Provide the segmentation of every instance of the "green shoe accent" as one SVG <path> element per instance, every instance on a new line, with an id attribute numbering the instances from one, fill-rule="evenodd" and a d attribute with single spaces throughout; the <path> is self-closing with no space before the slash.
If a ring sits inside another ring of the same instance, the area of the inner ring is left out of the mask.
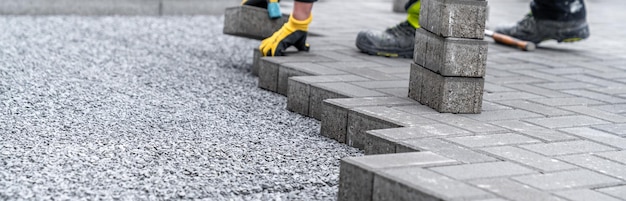
<path id="1" fill-rule="evenodd" d="M 408 15 L 407 16 L 407 20 L 411 26 L 412 26 L 417 29 L 421 27 L 419 23 L 420 9 L 421 5 L 421 1 L 417 1 L 417 2 L 412 4 L 407 11 Z"/>
<path id="2" fill-rule="evenodd" d="M 528 14 L 514 26 L 508 26 L 496 27 L 493 31 L 500 33 L 519 39 L 533 42 L 533 43 L 537 44 L 543 41 L 550 40 L 555 40 L 559 42 L 576 42 L 588 38 L 590 34 L 588 25 L 585 19 L 569 21 L 560 21 L 537 19 L 531 14 Z"/>

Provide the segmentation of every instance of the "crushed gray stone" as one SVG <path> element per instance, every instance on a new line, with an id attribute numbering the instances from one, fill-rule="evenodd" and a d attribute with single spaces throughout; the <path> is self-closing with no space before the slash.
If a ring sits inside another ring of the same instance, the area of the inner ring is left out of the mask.
<path id="1" fill-rule="evenodd" d="M 363 155 L 360 151 L 319 135 L 319 122 L 287 111 L 285 97 L 256 88 L 256 78 L 249 74 L 252 51 L 259 42 L 221 34 L 223 16 L 150 17 L 2 16 L 0 21 L 0 132 L 0 200 L 28 199 L 33 200 L 51 199 L 90 200 L 96 199 L 151 200 L 176 199 L 234 200 L 336 200 L 340 158 Z"/>

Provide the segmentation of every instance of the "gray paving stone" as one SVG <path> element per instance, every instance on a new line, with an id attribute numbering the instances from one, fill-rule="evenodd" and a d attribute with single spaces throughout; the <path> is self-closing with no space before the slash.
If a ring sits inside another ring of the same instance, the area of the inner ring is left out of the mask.
<path id="1" fill-rule="evenodd" d="M 626 113 L 626 104 L 611 104 L 609 105 L 595 106 L 593 107 L 601 110 L 618 114 Z"/>
<path id="2" fill-rule="evenodd" d="M 431 114 L 433 115 L 426 114 L 428 115 L 423 115 L 424 117 L 435 120 L 439 122 L 454 126 L 462 127 L 464 129 L 474 132 L 486 133 L 503 132 L 507 131 L 507 129 L 482 122 L 465 117 L 460 115 L 450 114 Z"/>
<path id="3" fill-rule="evenodd" d="M 622 137 L 626 137 L 626 124 L 620 123 L 622 124 L 612 124 L 593 126 L 593 128 L 616 134 Z"/>
<path id="4" fill-rule="evenodd" d="M 413 104 L 415 102 L 395 97 L 366 97 L 364 98 L 356 98 L 334 99 L 328 99 L 323 101 L 323 111 L 321 119 L 321 129 L 320 131 L 321 135 L 337 140 L 338 142 L 345 143 L 346 139 L 348 115 L 349 110 L 356 107 L 368 106 L 391 105 L 396 105 Z"/>
<path id="5" fill-rule="evenodd" d="M 542 130 L 540 129 L 549 130 L 542 127 L 522 121 L 523 120 L 509 120 L 505 121 L 497 121 L 491 122 L 489 123 L 506 129 L 520 132 L 530 130 Z"/>
<path id="6" fill-rule="evenodd" d="M 526 185 L 521 184 L 517 182 L 504 178 L 499 178 L 495 179 L 485 179 L 473 181 L 469 182 L 478 187 L 486 190 L 511 200 L 518 201 L 525 201 L 529 200 L 536 201 L 560 201 L 565 200 L 552 195 L 547 192 L 532 188 Z"/>
<path id="7" fill-rule="evenodd" d="M 525 120 L 525 121 L 539 125 L 547 128 L 554 129 L 558 128 L 575 127 L 595 125 L 602 124 L 607 124 L 608 122 L 603 120 L 587 116 L 579 115 L 574 115 L 570 116 L 562 116 L 542 118 L 529 119 Z"/>
<path id="8" fill-rule="evenodd" d="M 416 34 L 416 42 L 415 49 L 420 51 L 414 51 L 414 61 L 415 63 L 439 74 L 445 76 L 470 77 L 484 77 L 487 57 L 487 42 L 482 40 L 455 38 L 444 38 L 422 29 L 417 29 Z"/>
<path id="9" fill-rule="evenodd" d="M 319 120 L 323 111 L 322 105 L 322 101 L 327 99 L 336 98 L 361 97 L 384 97 L 388 95 L 375 91 L 356 86 L 348 83 L 340 82 L 331 82 L 327 83 L 312 83 L 310 87 L 309 112 L 309 116 Z"/>
<path id="10" fill-rule="evenodd" d="M 448 113 L 481 113 L 484 79 L 480 78 L 450 77 L 444 77 L 416 64 L 412 64 L 411 69 L 411 76 L 409 90 L 409 97 L 438 111 Z"/>
<path id="11" fill-rule="evenodd" d="M 602 102 L 590 99 L 579 97 L 568 97 L 566 98 L 554 98 L 536 99 L 532 99 L 531 101 L 539 103 L 550 106 L 564 106 L 583 105 L 599 105 L 604 103 Z"/>
<path id="12" fill-rule="evenodd" d="M 473 200 L 494 198 L 495 196 L 477 188 L 464 183 L 418 167 L 403 168 L 384 170 L 374 178 L 374 187 L 373 200 L 452 200 Z"/>
<path id="13" fill-rule="evenodd" d="M 618 201 L 622 200 L 617 198 L 606 195 L 607 194 L 600 193 L 594 190 L 588 189 L 578 189 L 574 190 L 569 190 L 557 192 L 555 194 L 557 195 L 573 201 L 587 201 L 591 200 L 606 201 Z"/>
<path id="14" fill-rule="evenodd" d="M 419 104 L 413 104 L 415 105 L 396 106 L 392 107 L 392 109 L 403 111 L 414 115 L 434 114 L 438 114 L 440 113 L 427 106 Z"/>
<path id="15" fill-rule="evenodd" d="M 622 150 L 622 151 L 609 152 L 597 153 L 598 156 L 608 159 L 624 164 L 626 164 L 626 150 Z"/>
<path id="16" fill-rule="evenodd" d="M 455 166 L 434 167 L 429 169 L 431 170 L 450 177 L 461 180 L 477 179 L 481 178 L 504 177 L 508 177 L 512 176 L 536 173 L 536 171 L 510 162 L 504 161 L 500 161 L 498 162 L 492 162 L 471 164 L 453 165 Z"/>
<path id="17" fill-rule="evenodd" d="M 319 61 L 328 61 L 329 58 L 319 56 L 314 54 L 306 53 L 292 53 L 287 56 L 275 57 L 263 57 L 259 59 L 258 70 L 258 86 L 263 89 L 274 92 L 278 92 L 279 69 L 283 68 L 283 64 L 290 63 L 298 63 L 307 62 L 311 63 Z"/>
<path id="18" fill-rule="evenodd" d="M 411 126 L 426 125 L 435 123 L 434 121 L 418 116 L 412 115 L 396 110 L 392 110 L 385 106 L 374 106 L 370 107 L 363 107 L 355 108 L 350 112 L 348 114 L 348 120 L 347 143 L 349 145 L 360 149 L 364 149 L 372 143 L 365 132 L 369 130 L 391 128 L 395 128 L 405 126 Z"/>
<path id="19" fill-rule="evenodd" d="M 346 67 L 342 67 L 341 70 L 343 70 L 359 76 L 367 78 L 373 80 L 401 80 L 403 79 L 398 77 L 393 74 L 387 73 L 384 71 L 375 70 L 380 68 L 364 68 Z"/>
<path id="20" fill-rule="evenodd" d="M 551 142 L 566 141 L 576 140 L 580 139 L 570 135 L 566 134 L 557 130 L 555 130 L 539 128 L 540 129 L 523 130 L 519 131 L 519 133 L 535 138 L 539 139 L 546 142 Z"/>
<path id="21" fill-rule="evenodd" d="M 283 24 L 288 21 L 288 17 L 284 17 L 277 19 L 270 19 L 266 9 L 250 6 L 237 6 L 229 8 L 225 9 L 224 22 L 224 26 L 223 33 L 226 34 L 243 37 L 254 39 L 261 40 L 270 36 L 277 30 L 281 28 Z"/>
<path id="22" fill-rule="evenodd" d="M 456 163 L 455 161 L 438 155 L 431 152 L 414 152 L 412 153 L 391 154 L 381 155 L 373 155 L 361 157 L 351 157 L 343 158 L 340 163 L 339 189 L 338 200 L 348 200 L 363 201 L 372 200 L 374 180 L 374 175 L 380 171 L 385 169 L 407 167 L 423 167 L 438 165 L 452 164 Z"/>
<path id="23" fill-rule="evenodd" d="M 619 186 L 603 188 L 595 189 L 598 191 L 612 196 L 618 198 L 626 198 L 626 185 L 622 185 L 620 186 Z"/>
<path id="24" fill-rule="evenodd" d="M 254 48 L 253 51 L 253 62 L 251 68 L 251 74 L 255 76 L 258 76 L 258 73 L 260 62 L 261 57 L 262 59 L 262 55 L 259 49 L 258 48 Z"/>
<path id="25" fill-rule="evenodd" d="M 513 108 L 499 104 L 493 102 L 485 101 L 483 99 L 482 111 L 490 111 L 507 110 L 512 110 Z"/>
<path id="26" fill-rule="evenodd" d="M 528 99 L 541 98 L 541 96 L 540 96 L 526 92 L 514 91 L 506 91 L 508 92 L 504 92 L 488 93 L 484 94 L 484 100 L 495 102 L 501 101 L 504 100 L 509 100 Z"/>
<path id="27" fill-rule="evenodd" d="M 504 134 L 482 135 L 460 137 L 446 138 L 446 140 L 457 143 L 470 148 L 483 147 L 497 146 L 510 145 L 527 144 L 534 143 L 538 143 L 541 141 L 526 136 L 512 133 L 508 133 Z"/>
<path id="28" fill-rule="evenodd" d="M 557 116 L 570 115 L 574 113 L 569 111 L 568 111 L 557 108 L 535 103 L 525 100 L 507 100 L 505 101 L 499 101 L 497 102 L 511 107 L 512 107 L 529 111 L 534 113 L 543 115 L 548 116 Z"/>
<path id="29" fill-rule="evenodd" d="M 105 1 L 99 0 L 83 0 L 79 1 L 73 0 L 21 0 L 17 1 L 3 1 L 0 5 L 0 14 L 5 15 L 160 15 L 160 1 L 156 0 L 109 0 Z"/>
<path id="30" fill-rule="evenodd" d="M 473 38 L 482 39 L 484 35 L 485 24 L 487 16 L 487 2 L 482 0 L 474 1 L 450 0 L 422 0 L 421 4 L 420 25 L 424 28 L 438 35 L 446 37 Z"/>
<path id="31" fill-rule="evenodd" d="M 612 161 L 587 154 L 583 154 L 579 155 L 576 155 L 557 157 L 561 160 L 589 169 L 608 175 L 612 177 L 618 178 L 623 180 L 626 179 L 626 165 L 617 163 Z"/>
<path id="32" fill-rule="evenodd" d="M 391 96 L 398 97 L 408 97 L 408 84 L 407 87 L 397 88 L 390 88 L 374 89 L 377 91 Z"/>
<path id="33" fill-rule="evenodd" d="M 587 89 L 596 88 L 600 87 L 600 86 L 592 84 L 579 82 L 557 82 L 555 83 L 551 83 L 537 84 L 537 86 L 543 87 L 548 89 L 559 90 L 566 90 L 583 89 Z"/>
<path id="34" fill-rule="evenodd" d="M 533 94 L 539 95 L 545 97 L 555 98 L 572 97 L 572 95 L 558 91 L 535 86 L 531 84 L 513 84 L 511 85 L 507 85 L 507 87 L 515 89 Z"/>
<path id="35" fill-rule="evenodd" d="M 547 156 L 555 156 L 573 154 L 579 154 L 599 152 L 608 151 L 612 151 L 616 149 L 610 147 L 589 141 L 581 140 L 575 141 L 556 142 L 542 144 L 520 145 L 519 147 Z"/>
<path id="36" fill-rule="evenodd" d="M 544 116 L 536 113 L 530 112 L 523 110 L 513 109 L 515 110 L 506 110 L 486 111 L 482 111 L 480 115 L 476 115 L 472 114 L 468 115 L 463 115 L 463 116 L 485 122 L 498 121 L 503 120 L 524 119 L 540 117 L 544 117 Z"/>
<path id="37" fill-rule="evenodd" d="M 327 67 L 319 65 L 315 63 L 301 62 L 303 63 L 286 63 L 282 65 L 279 69 L 278 75 L 277 92 L 282 95 L 287 95 L 288 85 L 288 77 L 299 76 L 325 75 L 337 75 L 348 74 L 348 73 Z"/>
<path id="38" fill-rule="evenodd" d="M 331 75 L 327 76 L 311 76 L 291 77 L 288 82 L 289 89 L 287 96 L 287 110 L 298 113 L 307 116 L 312 116 L 308 113 L 310 112 L 311 85 L 312 83 L 335 82 L 347 81 L 366 80 L 365 78 L 360 77 L 352 75 Z"/>
<path id="39" fill-rule="evenodd" d="M 574 135 L 607 145 L 617 148 L 622 149 L 626 149 L 626 138 L 621 137 L 619 136 L 594 129 L 586 127 L 577 127 L 579 128 L 574 128 L 562 129 L 562 131 L 570 133 Z"/>
<path id="40" fill-rule="evenodd" d="M 588 188 L 609 185 L 614 185 L 624 183 L 617 179 L 587 170 L 576 170 L 570 171 L 552 173 L 538 174 L 523 176 L 513 177 L 513 179 L 525 184 L 529 185 L 542 190 L 564 190 L 578 188 Z"/>
<path id="41" fill-rule="evenodd" d="M 427 151 L 431 151 L 441 155 L 464 163 L 473 163 L 490 162 L 495 161 L 498 159 L 474 151 L 464 147 L 451 143 L 445 141 L 441 139 L 433 138 L 429 138 L 425 139 L 420 139 L 404 140 L 399 143 L 396 147 L 396 152 L 400 153 L 401 152 Z"/>
<path id="42" fill-rule="evenodd" d="M 409 85 L 409 81 L 407 80 L 387 80 L 383 81 L 375 81 L 355 82 L 351 82 L 351 84 L 370 89 L 374 89 L 393 88 L 408 87 Z"/>
<path id="43" fill-rule="evenodd" d="M 574 169 L 577 167 L 552 158 L 544 156 L 512 146 L 504 146 L 502 147 L 497 147 L 483 148 L 482 150 L 489 153 L 509 161 L 513 161 L 527 166 L 535 168 L 543 172 L 550 172 L 563 170 Z"/>
<path id="44" fill-rule="evenodd" d="M 578 89 L 580 90 L 568 90 L 562 91 L 565 93 L 588 98 L 592 99 L 606 102 L 614 104 L 619 103 L 626 103 L 626 99 L 621 98 L 604 94 L 591 91 L 583 89 Z"/>
<path id="45" fill-rule="evenodd" d="M 375 154 L 396 153 L 396 146 L 401 142 L 411 139 L 420 138 L 462 135 L 468 135 L 470 132 L 443 124 L 431 124 L 427 125 L 420 125 L 412 127 L 397 128 L 376 130 L 367 131 L 365 135 L 368 139 L 368 143 L 366 145 L 364 150 L 366 154 Z"/>

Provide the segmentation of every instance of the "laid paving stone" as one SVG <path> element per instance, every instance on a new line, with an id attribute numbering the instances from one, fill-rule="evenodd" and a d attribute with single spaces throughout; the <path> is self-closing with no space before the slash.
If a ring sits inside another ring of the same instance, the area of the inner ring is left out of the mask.
<path id="1" fill-rule="evenodd" d="M 624 183 L 618 179 L 607 176 L 588 170 L 575 170 L 573 171 L 557 172 L 553 173 L 537 174 L 533 175 L 513 177 L 513 179 L 541 190 L 564 190 L 578 188 L 590 188 L 600 186 L 614 185 Z"/>
<path id="2" fill-rule="evenodd" d="M 427 106 L 419 104 L 412 104 L 414 105 L 396 106 L 392 107 L 392 109 L 398 110 L 409 113 L 415 115 L 437 114 L 439 114 L 440 113 Z"/>
<path id="3" fill-rule="evenodd" d="M 371 106 L 378 106 L 387 105 L 385 106 L 415 104 L 415 101 L 394 97 L 366 97 L 364 98 L 355 98 L 333 99 L 327 99 L 323 101 L 323 111 L 321 119 L 321 127 L 320 131 L 321 135 L 334 139 L 342 143 L 346 143 L 346 137 L 348 121 L 348 114 L 349 110 L 356 107 Z"/>
<path id="4" fill-rule="evenodd" d="M 495 147 L 485 148 L 481 149 L 481 150 L 494 155 L 498 157 L 509 161 L 513 161 L 527 166 L 535 168 L 543 172 L 550 172 L 564 170 L 573 169 L 577 168 L 577 167 L 552 158 L 548 157 L 525 150 L 516 147 L 510 146 L 505 146 L 501 147 Z"/>
<path id="5" fill-rule="evenodd" d="M 618 135 L 622 137 L 626 137 L 626 124 L 622 123 L 618 124 L 610 124 L 593 126 L 593 128 L 601 130 L 612 133 Z"/>
<path id="6" fill-rule="evenodd" d="M 459 161 L 463 163 L 477 163 L 497 161 L 498 159 L 474 151 L 459 145 L 453 144 L 441 139 L 433 138 L 428 138 L 424 139 L 402 140 L 396 147 L 396 152 L 399 153 L 403 152 L 426 151 L 431 151 L 439 154 L 446 157 Z"/>
<path id="7" fill-rule="evenodd" d="M 622 185 L 620 186 L 619 186 L 603 188 L 596 189 L 597 191 L 602 192 L 606 194 L 610 195 L 617 198 L 626 198 L 626 185 Z"/>
<path id="8" fill-rule="evenodd" d="M 483 111 L 482 110 L 481 115 L 464 115 L 470 118 L 485 122 L 495 121 L 502 120 L 525 119 L 531 118 L 544 117 L 544 116 L 536 113 L 530 112 L 523 110 L 513 109 L 515 110 L 505 110 L 487 111 Z"/>
<path id="9" fill-rule="evenodd" d="M 537 171 L 509 162 L 505 161 L 500 161 L 498 162 L 479 163 L 473 164 L 466 164 L 451 166 L 438 167 L 430 168 L 431 170 L 450 177 L 461 180 L 498 177 L 508 177 L 518 175 L 537 173 Z"/>
<path id="10" fill-rule="evenodd" d="M 415 38 L 416 42 L 415 49 L 420 50 L 414 52 L 414 62 L 417 64 L 443 76 L 466 77 L 476 77 L 480 78 L 484 77 L 485 73 L 487 54 L 487 42 L 482 40 L 458 38 L 444 38 L 440 36 L 422 29 L 417 29 Z"/>
<path id="11" fill-rule="evenodd" d="M 507 85 L 507 88 L 508 87 L 533 94 L 539 95 L 545 97 L 558 98 L 573 97 L 572 95 L 560 92 L 560 91 L 548 89 L 540 87 L 535 86 L 531 84 L 515 84 L 511 85 Z M 537 78 L 539 77 L 534 77 Z M 550 80 L 553 81 L 555 80 Z"/>
<path id="12" fill-rule="evenodd" d="M 511 200 L 519 200 L 548 201 L 564 201 L 564 199 L 559 198 L 547 192 L 538 190 L 511 180 L 506 178 L 499 178 L 495 179 L 484 179 L 480 180 L 472 181 L 470 183 L 480 188 L 484 189 L 493 193 Z"/>
<path id="13" fill-rule="evenodd" d="M 518 146 L 520 147 L 543 155 L 550 156 L 555 156 L 573 154 L 579 154 L 599 152 L 608 151 L 612 151 L 616 149 L 610 147 L 589 141 L 581 140 L 575 141 L 557 142 L 540 144 L 522 145 Z"/>
<path id="14" fill-rule="evenodd" d="M 558 159 L 589 169 L 617 178 L 626 179 L 626 165 L 617 163 L 612 161 L 587 154 L 582 154 L 580 155 L 575 155 L 558 157 Z"/>
<path id="15" fill-rule="evenodd" d="M 390 110 L 387 106 L 373 106 L 371 107 L 361 107 L 352 109 L 348 114 L 348 123 L 346 139 L 348 145 L 361 149 L 365 149 L 367 145 L 371 143 L 365 131 L 371 130 L 402 127 L 422 125 L 426 125 L 435 123 L 434 121 L 417 116 L 412 115 L 399 111 Z"/>
<path id="16" fill-rule="evenodd" d="M 330 75 L 343 75 L 348 73 L 331 68 L 316 64 L 316 63 L 303 62 L 301 63 L 286 63 L 282 65 L 279 69 L 278 74 L 277 93 L 286 96 L 288 93 L 288 81 L 289 77 L 297 76 Z"/>
<path id="17" fill-rule="evenodd" d="M 410 84 L 408 80 L 386 80 L 384 81 L 375 81 L 355 82 L 349 82 L 352 84 L 369 89 L 376 89 L 393 88 L 397 88 L 406 87 Z"/>
<path id="18" fill-rule="evenodd" d="M 607 124 L 608 122 L 603 120 L 587 116 L 579 115 L 573 115 L 571 116 L 562 116 L 542 118 L 529 119 L 525 121 L 539 125 L 547 128 L 554 129 L 572 127 L 576 127 L 594 125 L 603 124 Z"/>
<path id="19" fill-rule="evenodd" d="M 621 137 L 613 134 L 608 133 L 598 130 L 587 127 L 578 127 L 580 128 L 575 128 L 561 129 L 562 131 L 584 138 L 597 142 L 617 148 L 626 149 L 626 138 Z"/>
<path id="20" fill-rule="evenodd" d="M 557 130 L 538 128 L 539 129 L 524 130 L 520 130 L 519 133 L 538 139 L 539 139 L 545 142 L 551 142 L 566 141 L 579 140 L 579 138 L 569 135 L 566 134 Z"/>
<path id="21" fill-rule="evenodd" d="M 519 132 L 535 130 L 550 130 L 545 128 L 520 120 L 508 120 L 504 121 L 494 121 L 489 123 L 500 127 Z"/>
<path id="22" fill-rule="evenodd" d="M 587 90 L 583 89 L 579 89 L 581 90 L 568 90 L 562 91 L 565 93 L 588 98 L 601 101 L 607 102 L 612 104 L 625 103 L 626 103 L 626 99 L 608 95 Z"/>
<path id="23" fill-rule="evenodd" d="M 615 123 L 626 123 L 626 117 L 622 115 L 608 112 L 586 106 L 568 106 L 564 107 L 561 107 L 561 108 L 589 116 L 601 119 L 607 121 Z"/>
<path id="24" fill-rule="evenodd" d="M 574 190 L 570 190 L 557 192 L 555 194 L 570 200 L 575 201 L 586 201 L 592 200 L 613 201 L 619 201 L 622 199 L 618 199 L 602 193 L 589 189 L 578 189 Z"/>
<path id="25" fill-rule="evenodd" d="M 342 67 L 341 69 L 356 75 L 367 78 L 373 80 L 383 81 L 388 80 L 402 80 L 403 78 L 398 77 L 393 74 L 387 73 L 384 71 L 375 70 L 380 68 L 377 67 L 371 68 L 366 68 L 346 67 Z"/>
<path id="26" fill-rule="evenodd" d="M 539 114 L 547 116 L 558 116 L 571 115 L 575 113 L 569 111 L 556 108 L 532 102 L 525 100 L 508 100 L 506 101 L 498 101 L 498 103 L 502 104 L 519 109 L 521 109 L 529 111 L 536 114 Z"/>
<path id="27" fill-rule="evenodd" d="M 161 5 L 162 9 L 161 14 L 164 15 L 205 15 L 224 14 L 224 8 L 229 7 L 236 6 L 240 4 L 240 2 L 231 0 L 214 0 L 210 1 L 202 0 L 161 0 Z"/>
<path id="28" fill-rule="evenodd" d="M 421 2 L 420 21 L 420 25 L 424 28 L 438 35 L 445 37 L 471 38 L 482 39 L 484 36 L 485 23 L 487 18 L 487 1 L 479 0 L 474 1 L 460 0 L 424 0 Z"/>
<path id="29" fill-rule="evenodd" d="M 495 198 L 497 197 L 480 189 L 467 184 L 427 170 L 419 167 L 412 167 L 408 168 L 403 168 L 384 170 L 380 171 L 380 174 L 375 175 L 374 182 L 374 186 L 373 200 L 478 200 Z"/>
<path id="30" fill-rule="evenodd" d="M 411 66 L 411 76 L 409 88 L 409 97 L 440 112 L 449 113 L 471 113 L 475 114 L 481 112 L 482 101 L 484 80 L 483 78 L 451 77 L 445 77 L 431 71 L 417 64 L 413 63 Z"/>
<path id="31" fill-rule="evenodd" d="M 626 150 L 622 150 L 622 151 L 609 152 L 597 153 L 596 155 L 618 162 L 623 163 L 621 164 L 626 164 Z"/>
<path id="32" fill-rule="evenodd" d="M 372 90 L 364 88 L 358 86 L 343 82 L 325 82 L 323 83 L 310 83 L 309 110 L 309 116 L 316 119 L 320 120 L 323 109 L 322 104 L 323 100 L 334 98 L 362 97 L 385 97 L 389 95 Z"/>
<path id="33" fill-rule="evenodd" d="M 419 125 L 411 127 L 397 128 L 366 131 L 365 135 L 368 140 L 364 150 L 366 154 L 376 154 L 397 153 L 396 148 L 401 142 L 412 139 L 434 137 L 461 135 L 467 135 L 471 134 L 470 132 L 444 124 L 431 124 L 427 125 Z"/>
<path id="34" fill-rule="evenodd" d="M 302 76 L 290 77 L 288 81 L 288 85 L 289 87 L 287 97 L 287 110 L 306 116 L 312 116 L 308 113 L 310 112 L 311 90 L 311 84 L 315 83 L 334 82 L 351 81 L 366 80 L 366 79 L 358 76 L 352 75 L 331 75 L 327 76 Z"/>
<path id="35" fill-rule="evenodd" d="M 408 0 L 393 0 L 392 10 L 395 12 L 403 13 L 406 12 L 405 5 L 410 1 Z"/>
<path id="36" fill-rule="evenodd" d="M 250 68 L 251 74 L 258 77 L 259 66 L 260 64 L 260 59 L 263 57 L 260 51 L 260 49 L 256 48 L 254 48 L 253 51 L 253 62 L 251 67 Z"/>
<path id="37" fill-rule="evenodd" d="M 436 121 L 454 126 L 462 127 L 462 128 L 473 132 L 482 133 L 496 133 L 507 132 L 508 130 L 504 128 L 496 126 L 483 122 L 471 119 L 460 115 L 450 114 L 434 114 L 430 115 L 423 115 L 423 116 Z"/>
<path id="38" fill-rule="evenodd" d="M 279 68 L 282 68 L 282 65 L 288 63 L 299 63 L 306 62 L 313 63 L 319 61 L 327 61 L 331 59 L 313 54 L 307 53 L 291 53 L 287 56 L 275 57 L 263 57 L 258 60 L 258 87 L 266 90 L 274 92 L 278 92 Z"/>
<path id="39" fill-rule="evenodd" d="M 338 199 L 343 201 L 347 200 L 364 201 L 372 200 L 374 180 L 374 176 L 381 170 L 393 168 L 412 167 L 424 167 L 451 164 L 457 163 L 456 161 L 443 157 L 431 152 L 414 152 L 412 153 L 391 154 L 379 155 L 374 155 L 359 157 L 351 157 L 343 158 L 340 163 L 339 190 Z"/>
<path id="40" fill-rule="evenodd" d="M 468 147 L 472 148 L 483 147 L 497 146 L 526 144 L 539 143 L 540 141 L 526 136 L 512 133 L 508 133 L 504 134 L 482 135 L 460 137 L 446 138 L 446 140 Z"/>

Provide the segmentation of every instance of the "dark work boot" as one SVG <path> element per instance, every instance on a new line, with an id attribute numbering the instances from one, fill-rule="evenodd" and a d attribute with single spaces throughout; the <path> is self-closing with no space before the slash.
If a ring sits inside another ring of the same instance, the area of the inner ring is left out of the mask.
<path id="1" fill-rule="evenodd" d="M 415 44 L 415 34 L 416 30 L 407 20 L 395 26 L 390 28 L 389 28 L 382 32 L 376 33 L 368 30 L 359 32 L 357 36 L 356 43 L 357 48 L 362 52 L 372 55 L 376 55 L 390 57 L 395 57 L 412 58 Z"/>
<path id="2" fill-rule="evenodd" d="M 576 42 L 588 38 L 590 34 L 588 25 L 586 21 L 587 20 L 563 21 L 543 20 L 534 18 L 532 14 L 528 14 L 514 26 L 502 27 L 498 27 L 493 31 L 514 37 L 519 39 L 533 42 L 537 44 L 543 41 L 553 39 L 559 42 Z"/>

